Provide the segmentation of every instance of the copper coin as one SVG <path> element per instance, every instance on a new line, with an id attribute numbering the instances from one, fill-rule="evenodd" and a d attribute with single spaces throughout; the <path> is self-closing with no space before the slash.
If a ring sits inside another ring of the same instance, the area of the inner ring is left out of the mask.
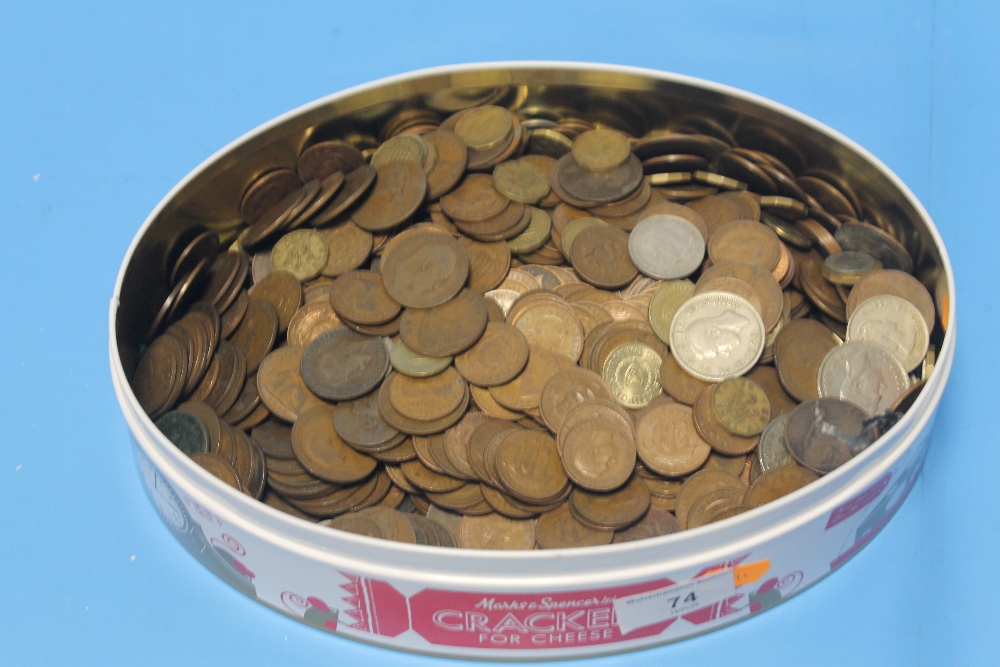
<path id="1" fill-rule="evenodd" d="M 701 496 L 690 509 L 685 527 L 690 530 L 711 523 L 714 517 L 724 511 L 741 505 L 745 493 L 742 488 L 724 487 Z"/>
<path id="2" fill-rule="evenodd" d="M 297 162 L 297 170 L 300 178 L 304 181 L 316 179 L 323 179 L 337 172 L 349 173 L 364 163 L 364 158 L 357 148 L 341 141 L 323 141 L 308 147 L 300 155 Z"/>
<path id="3" fill-rule="evenodd" d="M 428 190 L 427 199 L 432 200 L 437 199 L 452 190 L 463 177 L 468 160 L 468 150 L 464 142 L 454 132 L 441 128 L 423 135 L 429 146 L 433 146 L 437 153 L 437 159 L 433 167 L 427 172 Z"/>
<path id="4" fill-rule="evenodd" d="M 463 289 L 456 297 L 440 305 L 430 308 L 408 308 L 404 310 L 400 322 L 400 336 L 407 347 L 421 355 L 436 357 L 453 356 L 470 348 L 483 334 L 489 321 L 484 297 L 468 289 Z"/>
<path id="5" fill-rule="evenodd" d="M 795 465 L 791 466 L 782 466 L 762 473 L 750 486 L 747 490 L 743 502 L 747 506 L 755 508 L 789 494 L 819 479 L 818 475 L 808 469 Z"/>
<path id="6" fill-rule="evenodd" d="M 933 331 L 935 320 L 935 309 L 934 302 L 926 287 L 910 274 L 896 270 L 885 269 L 874 271 L 864 276 L 851 291 L 846 306 L 846 314 L 849 319 L 859 304 L 871 297 L 887 294 L 897 296 L 905 299 L 917 307 L 927 326 L 927 331 Z"/>
<path id="7" fill-rule="evenodd" d="M 180 396 L 185 384 L 185 377 L 187 365 L 187 352 L 178 339 L 170 335 L 160 335 L 146 348 L 141 356 L 132 380 L 132 388 L 141 408 L 154 420 L 171 408 Z"/>
<path id="8" fill-rule="evenodd" d="M 292 429 L 292 442 L 296 457 L 305 468 L 318 477 L 336 484 L 349 484 L 367 478 L 375 468 L 377 463 L 373 458 L 356 451 L 345 443 L 339 436 L 333 426 L 334 406 L 319 405 L 302 412 Z"/>
<path id="9" fill-rule="evenodd" d="M 328 298 L 303 305 L 296 311 L 288 325 L 287 340 L 290 345 L 306 346 L 322 333 L 343 324 L 333 309 Z"/>
<path id="10" fill-rule="evenodd" d="M 544 549 L 570 548 L 605 545 L 610 543 L 614 535 L 611 529 L 590 527 L 575 518 L 569 508 L 568 503 L 564 503 L 557 508 L 545 513 L 539 518 L 535 536 L 539 546 Z"/>
<path id="11" fill-rule="evenodd" d="M 651 506 L 640 521 L 627 528 L 615 532 L 611 543 L 615 544 L 644 539 L 649 539 L 678 532 L 681 527 L 674 514 L 663 508 Z"/>
<path id="12" fill-rule="evenodd" d="M 536 523 L 534 519 L 520 520 L 511 519 L 495 514 L 483 516 L 464 516 L 455 533 L 455 540 L 458 547 L 470 549 L 515 550 L 528 550 L 534 547 L 536 535 Z"/>
<path id="13" fill-rule="evenodd" d="M 375 186 L 367 196 L 352 213 L 351 218 L 360 228 L 372 232 L 380 232 L 393 228 L 410 218 L 423 202 L 427 191 L 427 179 L 422 167 L 411 162 L 393 160 L 376 168 L 377 176 Z"/>
<path id="14" fill-rule="evenodd" d="M 427 378 L 418 378 L 397 374 L 389 394 L 393 407 L 406 417 L 422 421 L 432 421 L 440 419 L 451 413 L 463 402 L 463 398 L 467 400 L 468 390 L 465 381 L 453 367 L 449 367 L 443 372 Z"/>
<path id="15" fill-rule="evenodd" d="M 244 220 L 251 225 L 258 221 L 263 215 L 268 210 L 289 194 L 298 190 L 302 187 L 303 182 L 292 169 L 278 167 L 261 175 L 248 186 L 242 196 L 240 204 L 240 212 Z"/>
<path id="16" fill-rule="evenodd" d="M 480 339 L 470 348 L 455 358 L 455 367 L 462 376 L 472 384 L 488 387 L 503 384 L 510 381 L 520 373 L 528 362 L 529 352 L 529 343 L 522 332 L 509 324 L 501 323 L 488 323 Z"/>
<path id="17" fill-rule="evenodd" d="M 501 241 L 486 243 L 481 243 L 464 236 L 458 239 L 459 244 L 465 249 L 468 260 L 468 288 L 479 293 L 484 293 L 497 287 L 505 278 L 510 268 L 511 254 L 506 244 Z"/>
<path id="18" fill-rule="evenodd" d="M 495 463 L 499 480 L 506 491 L 525 502 L 542 503 L 552 500 L 560 495 L 568 481 L 562 467 L 555 440 L 546 433 L 530 430 L 521 430 L 504 439 L 495 453 Z"/>
<path id="19" fill-rule="evenodd" d="M 609 225 L 596 225 L 582 230 L 573 241 L 570 258 L 573 266 L 583 279 L 597 287 L 608 289 L 618 288 L 626 285 L 638 275 L 638 270 L 632 262 L 628 249 L 628 234 Z"/>
<path id="20" fill-rule="evenodd" d="M 261 364 L 256 377 L 258 391 L 261 399 L 272 414 L 288 422 L 294 422 L 302 412 L 323 402 L 309 388 L 303 380 L 300 371 L 303 348 L 289 345 L 277 349 L 268 354 Z"/>
<path id="21" fill-rule="evenodd" d="M 586 524 L 594 527 L 620 530 L 639 521 L 650 508 L 650 493 L 643 481 L 637 476 L 633 476 L 626 485 L 615 491 L 607 493 L 593 493 L 576 488 L 571 493 L 567 502 L 571 511 L 576 518 Z"/>
<path id="22" fill-rule="evenodd" d="M 512 310 L 507 319 L 509 323 L 515 327 L 523 334 L 529 345 L 544 348 L 561 355 L 574 362 L 578 360 L 582 352 L 584 339 L 583 329 L 573 310 L 563 301 L 557 297 L 546 297 L 540 296 L 532 300 L 524 299 L 517 304 L 518 310 Z"/>
<path id="23" fill-rule="evenodd" d="M 323 276 L 334 277 L 353 269 L 360 267 L 370 255 L 373 247 L 373 237 L 371 233 L 361 229 L 350 220 L 346 220 L 338 224 L 323 229 L 319 231 L 328 248 L 328 255 L 327 262 L 321 270 Z"/>
<path id="24" fill-rule="evenodd" d="M 567 475 L 579 486 L 592 491 L 610 491 L 623 485 L 632 473 L 636 458 L 636 447 L 631 422 L 627 425 L 619 421 L 596 415 L 572 425 L 563 424 L 559 434 L 560 449 Z"/>
<path id="25" fill-rule="evenodd" d="M 527 364 L 522 372 L 510 382 L 489 388 L 489 394 L 501 405 L 509 409 L 523 410 L 539 406 L 542 391 L 546 383 L 563 367 L 567 367 L 570 363 L 566 358 L 554 354 L 543 348 L 532 348 L 530 350 Z"/>
<path id="26" fill-rule="evenodd" d="M 820 366 L 827 353 L 839 344 L 831 331 L 819 322 L 804 319 L 791 321 L 779 334 L 775 342 L 775 364 L 781 383 L 787 392 L 799 402 L 819 397 L 818 376 Z"/>
<path id="27" fill-rule="evenodd" d="M 390 373 L 383 382 L 378 392 L 379 411 L 383 419 L 394 428 L 405 433 L 413 435 L 428 435 L 441 432 L 458 422 L 465 412 L 468 405 L 469 393 L 465 393 L 459 406 L 451 413 L 439 419 L 428 421 L 417 420 L 404 416 L 394 408 L 389 398 L 395 378 L 400 376 L 395 373 Z"/>
<path id="28" fill-rule="evenodd" d="M 377 394 L 373 393 L 352 401 L 342 401 L 336 405 L 333 420 L 334 426 L 341 438 L 354 447 L 366 450 L 384 450 L 398 445 L 403 439 L 402 434 L 385 422 L 378 410 Z"/>
<path id="29" fill-rule="evenodd" d="M 464 248 L 449 234 L 420 229 L 411 229 L 401 233 L 388 243 L 382 255 L 381 272 L 385 282 L 385 288 L 396 301 L 409 308 L 428 308 L 442 304 L 457 295 L 464 285 L 469 274 L 469 260 Z"/>
<path id="30" fill-rule="evenodd" d="M 661 403 L 644 412 L 637 425 L 637 453 L 642 462 L 651 470 L 668 477 L 678 477 L 694 472 L 704 464 L 712 450 L 710 444 L 703 439 L 696 429 L 691 408 L 680 404 Z"/>
<path id="31" fill-rule="evenodd" d="M 699 285 L 706 281 L 720 277 L 736 278 L 750 284 L 760 299 L 761 305 L 760 312 L 766 331 L 771 331 L 777 324 L 780 319 L 782 307 L 782 291 L 780 286 L 769 271 L 747 262 L 731 261 L 714 265 L 704 270 L 697 283 Z"/>
<path id="32" fill-rule="evenodd" d="M 272 305 L 278 317 L 278 331 L 282 333 L 286 331 L 292 318 L 302 302 L 302 291 L 301 284 L 298 278 L 289 272 L 280 270 L 272 273 L 249 290 L 249 296 L 266 301 Z"/>
<path id="33" fill-rule="evenodd" d="M 587 401 L 601 399 L 612 401 L 614 397 L 610 389 L 601 377 L 593 372 L 573 366 L 560 370 L 547 380 L 541 391 L 539 406 L 543 419 L 552 432 L 558 431 L 567 413 L 574 407 Z"/>
<path id="34" fill-rule="evenodd" d="M 395 318 L 400 312 L 402 306 L 387 292 L 381 275 L 371 271 L 353 270 L 344 273 L 335 280 L 330 292 L 330 302 L 334 310 L 341 318 L 361 325 L 372 326 L 384 324 Z"/>
<path id="35" fill-rule="evenodd" d="M 777 265 L 781 255 L 780 248 L 781 244 L 776 234 L 767 226 L 755 221 L 737 220 L 726 224 L 716 230 L 708 246 L 708 255 L 714 263 L 729 261 L 742 261 L 751 263 L 770 271 Z"/>
<path id="36" fill-rule="evenodd" d="M 664 356 L 660 369 L 660 384 L 665 392 L 679 402 L 689 406 L 694 404 L 695 400 L 702 390 L 711 384 L 690 375 L 678 364 L 672 354 Z"/>
<path id="37" fill-rule="evenodd" d="M 363 196 L 369 192 L 376 179 L 377 173 L 375 169 L 367 164 L 362 164 L 351 171 L 347 172 L 344 183 L 339 193 L 310 221 L 311 225 L 317 228 L 325 227 L 335 221 L 346 211 L 351 207 Z"/>
<path id="38" fill-rule="evenodd" d="M 320 397 L 334 401 L 348 400 L 364 395 L 376 387 L 388 371 L 389 357 L 385 344 L 379 339 L 358 334 L 345 327 L 339 327 L 321 334 L 304 349 L 300 367 L 303 379 L 308 387 Z"/>
<path id="39" fill-rule="evenodd" d="M 745 377 L 753 381 L 761 387 L 767 397 L 771 410 L 771 418 L 789 414 L 799 403 L 787 393 L 781 383 L 775 368 L 768 366 L 758 365 L 748 373 Z"/>
<path id="40" fill-rule="evenodd" d="M 191 455 L 192 460 L 214 476 L 233 488 L 240 489 L 240 485 L 235 471 L 230 463 L 218 455 L 205 452 L 203 453 L 196 453 Z"/>
<path id="41" fill-rule="evenodd" d="M 241 351 L 246 359 L 247 371 L 252 372 L 256 370 L 263 359 L 275 344 L 279 328 L 279 320 L 278 315 L 274 308 L 269 302 L 251 297 L 245 314 L 240 324 L 230 338 L 231 343 Z"/>
<path id="42" fill-rule="evenodd" d="M 268 457 L 285 460 L 289 459 L 294 460 L 294 453 L 291 440 L 291 426 L 274 419 L 270 419 L 253 428 L 251 435 Z"/>
<path id="43" fill-rule="evenodd" d="M 740 479 L 728 473 L 718 470 L 703 470 L 693 474 L 685 480 L 677 496 L 677 508 L 675 513 L 680 524 L 686 527 L 689 513 L 694 504 L 702 497 L 721 488 L 734 488 L 744 492 L 747 487 Z"/>
<path id="44" fill-rule="evenodd" d="M 580 166 L 571 154 L 561 157 L 552 171 L 552 181 L 567 192 L 572 199 L 593 204 L 605 204 L 623 199 L 641 185 L 643 174 L 641 161 L 631 152 L 621 165 L 608 171 L 600 172 L 588 171 Z"/>
<path id="45" fill-rule="evenodd" d="M 442 197 L 440 202 L 443 212 L 453 219 L 470 222 L 483 222 L 500 214 L 510 205 L 510 201 L 495 189 L 492 177 L 486 174 L 473 174 L 467 175 L 455 189 Z"/>
<path id="46" fill-rule="evenodd" d="M 786 444 L 789 451 L 798 463 L 819 474 L 829 473 L 861 452 L 874 440 L 874 436 L 862 427 L 867 415 L 864 410 L 850 402 L 828 397 L 803 402 L 790 416 L 785 431 Z"/>

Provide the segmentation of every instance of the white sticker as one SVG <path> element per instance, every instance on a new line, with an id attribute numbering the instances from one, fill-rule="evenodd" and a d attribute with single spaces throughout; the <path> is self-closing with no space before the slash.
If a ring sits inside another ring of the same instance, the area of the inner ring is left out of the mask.
<path id="1" fill-rule="evenodd" d="M 724 570 L 660 589 L 615 599 L 613 602 L 618 624 L 623 634 L 627 634 L 633 630 L 676 617 L 713 604 L 734 595 L 736 591 L 732 567 Z"/>

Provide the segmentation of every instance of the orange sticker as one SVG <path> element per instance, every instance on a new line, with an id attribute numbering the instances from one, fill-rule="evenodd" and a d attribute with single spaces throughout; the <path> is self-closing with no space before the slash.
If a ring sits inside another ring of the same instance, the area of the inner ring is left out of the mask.
<path id="1" fill-rule="evenodd" d="M 738 587 L 742 585 L 755 582 L 761 578 L 770 568 L 770 563 L 769 559 L 766 559 L 743 565 L 739 565 L 734 568 L 734 584 Z"/>

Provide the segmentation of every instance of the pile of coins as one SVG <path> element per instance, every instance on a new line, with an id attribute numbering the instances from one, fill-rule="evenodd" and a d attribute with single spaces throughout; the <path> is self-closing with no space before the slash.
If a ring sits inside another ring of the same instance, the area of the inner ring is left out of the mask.
<path id="1" fill-rule="evenodd" d="M 913 273 L 912 257 L 892 235 L 875 224 L 847 179 L 827 169 L 810 167 L 801 150 L 775 130 L 747 125 L 736 135 L 710 118 L 680 117 L 641 139 L 557 109 L 500 107 L 497 98 L 465 99 L 466 106 L 405 108 L 384 121 L 379 139 L 320 141 L 304 148 L 294 168 L 273 168 L 250 181 L 239 204 L 244 223 L 230 233 L 190 228 L 167 254 L 170 293 L 152 323 L 131 386 L 141 406 L 169 439 L 217 478 L 281 511 L 340 530 L 410 543 L 492 549 L 576 548 L 654 537 L 730 518 L 799 489 L 863 451 L 914 401 L 934 362 L 935 301 Z"/>

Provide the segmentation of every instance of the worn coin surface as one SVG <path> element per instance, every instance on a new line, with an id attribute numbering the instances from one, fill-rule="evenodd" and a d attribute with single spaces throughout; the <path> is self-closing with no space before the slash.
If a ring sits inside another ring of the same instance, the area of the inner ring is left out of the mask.
<path id="1" fill-rule="evenodd" d="M 571 548 L 609 544 L 614 536 L 613 530 L 606 528 L 597 528 L 589 526 L 581 522 L 574 517 L 567 502 L 556 508 L 541 515 L 537 521 L 536 538 L 538 545 L 544 549 Z"/>
<path id="2" fill-rule="evenodd" d="M 910 379 L 901 362 L 884 346 L 873 342 L 851 340 L 833 349 L 827 354 L 819 368 L 818 377 L 819 397 L 832 397 L 851 402 L 861 407 L 871 416 L 887 411 L 910 385 Z"/>
<path id="3" fill-rule="evenodd" d="M 732 434 L 744 437 L 759 435 L 770 420 L 770 405 L 767 397 L 762 388 L 750 379 L 744 378 L 730 378 L 720 383 L 712 393 L 712 410 L 721 425 Z"/>
<path id="4" fill-rule="evenodd" d="M 797 465 L 779 466 L 763 473 L 750 485 L 742 502 L 747 506 L 755 508 L 789 494 L 818 479 L 818 475 L 812 471 Z"/>
<path id="5" fill-rule="evenodd" d="M 803 402 L 790 416 L 785 429 L 786 444 L 789 451 L 799 464 L 819 474 L 829 473 L 865 449 L 875 439 L 871 433 L 863 429 L 863 423 L 867 416 L 864 410 L 852 403 L 835 398 L 826 397 Z"/>
<path id="6" fill-rule="evenodd" d="M 387 292 L 398 302 L 406 307 L 419 308 L 428 308 L 442 304 L 457 295 L 465 284 L 469 273 L 469 260 L 464 248 L 449 234 L 422 228 L 414 228 L 398 234 L 383 250 L 381 264 L 381 272 Z"/>
<path id="7" fill-rule="evenodd" d="M 708 458 L 712 450 L 710 444 L 703 439 L 696 429 L 691 408 L 678 403 L 659 403 L 643 413 L 637 424 L 637 454 L 644 465 L 651 470 L 666 477 L 680 477 L 698 470 Z"/>
<path id="8" fill-rule="evenodd" d="M 925 321 L 916 306 L 904 298 L 889 293 L 869 298 L 857 306 L 851 316 L 847 329 L 848 340 L 869 341 L 882 345 L 898 358 L 907 372 L 913 371 L 923 360 L 928 352 L 929 336 Z"/>
<path id="9" fill-rule="evenodd" d="M 789 415 L 783 414 L 771 420 L 765 428 L 761 436 L 756 455 L 762 473 L 778 467 L 797 464 L 786 446 L 785 431 Z"/>
<path id="10" fill-rule="evenodd" d="M 475 385 L 485 387 L 500 385 L 512 380 L 524 369 L 529 357 L 529 342 L 520 330 L 508 324 L 500 322 L 492 322 L 487 324 L 485 331 L 475 344 L 455 358 L 455 367 L 467 381 Z"/>
<path id="11" fill-rule="evenodd" d="M 628 244 L 630 256 L 637 267 L 644 275 L 663 280 L 672 280 L 687 277 L 696 271 L 701 264 L 705 253 L 704 239 L 697 227 L 687 220 L 677 215 L 659 214 L 650 216 L 640 221 L 630 233 Z"/>
<path id="12" fill-rule="evenodd" d="M 373 472 L 377 464 L 376 460 L 353 449 L 340 438 L 333 426 L 334 407 L 330 405 L 318 405 L 302 413 L 296 421 L 292 429 L 292 444 L 297 460 L 313 475 L 336 484 L 348 484 L 362 480 Z"/>
<path id="13" fill-rule="evenodd" d="M 303 351 L 300 367 L 302 377 L 308 387 L 320 397 L 334 401 L 349 400 L 363 395 L 375 388 L 385 375 L 389 366 L 389 354 L 383 340 L 358 334 L 346 327 L 338 327 L 317 336 Z"/>
<path id="14" fill-rule="evenodd" d="M 678 364 L 693 377 L 709 382 L 716 382 L 744 374 L 754 366 L 764 349 L 765 331 L 761 317 L 751 303 L 742 297 L 724 292 L 707 292 L 688 299 L 678 310 L 671 325 L 669 340 L 672 352 Z"/>

